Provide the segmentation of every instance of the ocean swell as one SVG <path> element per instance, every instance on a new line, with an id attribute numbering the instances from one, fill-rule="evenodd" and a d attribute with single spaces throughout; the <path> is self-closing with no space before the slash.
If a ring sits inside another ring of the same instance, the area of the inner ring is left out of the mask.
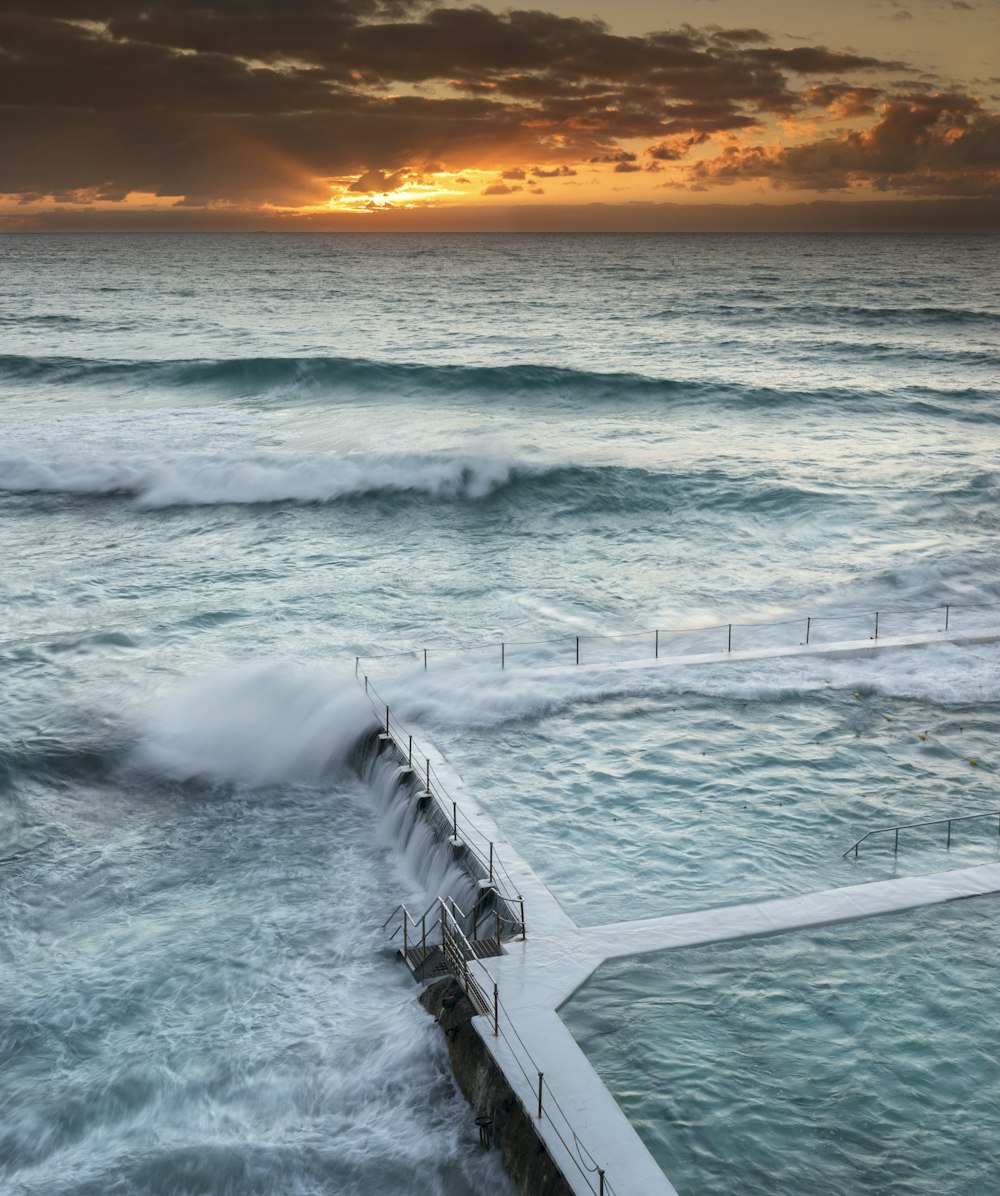
<path id="1" fill-rule="evenodd" d="M 651 404 L 658 409 L 678 409 L 692 405 L 749 411 L 820 409 L 862 411 L 928 410 L 935 404 L 936 413 L 979 422 L 997 422 L 995 394 L 973 387 L 950 388 L 906 387 L 875 391 L 840 385 L 806 389 L 737 383 L 714 376 L 709 366 L 699 377 L 680 378 L 641 373 L 588 371 L 535 363 L 494 366 L 437 365 L 340 357 L 264 357 L 187 360 L 118 360 L 0 355 L 0 381 L 49 388 L 97 388 L 130 396 L 159 390 L 203 399 L 209 395 L 254 404 L 300 404 L 396 402 L 408 399 L 438 403 L 456 401 L 466 405 L 520 402 L 554 411 L 604 404 L 619 406 Z M 976 361 L 993 360 L 977 352 Z"/>

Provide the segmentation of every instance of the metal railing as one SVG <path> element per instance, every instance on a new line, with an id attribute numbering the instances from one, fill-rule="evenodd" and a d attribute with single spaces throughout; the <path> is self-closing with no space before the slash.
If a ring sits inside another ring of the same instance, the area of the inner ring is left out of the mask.
<path id="1" fill-rule="evenodd" d="M 523 897 L 515 885 L 495 848 L 494 842 L 484 835 L 464 813 L 455 799 L 451 797 L 430 761 L 429 754 L 422 752 L 413 735 L 392 715 L 389 707 L 366 676 L 358 678 L 379 721 L 382 735 L 394 744 L 402 762 L 424 786 L 418 796 L 434 803 L 440 825 L 448 827 L 453 845 L 462 847 L 469 858 L 465 861 L 470 873 L 486 881 L 494 891 L 499 905 L 503 907 L 500 917 L 503 929 L 509 928 L 522 936 L 526 933 Z"/>
<path id="2" fill-rule="evenodd" d="M 951 848 L 952 824 L 956 823 L 989 818 L 996 818 L 998 822 L 998 835 L 1000 835 L 1000 810 L 984 812 L 916 822 L 890 827 L 876 828 L 867 832 L 844 853 L 842 858 L 847 858 L 852 852 L 857 859 L 859 846 L 869 838 L 879 835 L 894 834 L 894 854 L 898 854 L 899 844 L 899 831 L 941 825 L 947 825 L 947 835 L 946 848 Z"/>
<path id="3" fill-rule="evenodd" d="M 533 1095 L 530 1104 L 513 1089 L 525 1114 L 530 1120 L 547 1123 L 593 1196 L 617 1196 L 604 1171 L 583 1144 L 558 1100 L 543 1070 L 525 1045 L 500 997 L 498 983 L 465 934 L 460 923 L 464 916 L 451 898 L 439 898 L 434 904 L 438 907 L 437 918 L 428 927 L 427 918 L 434 906 L 430 907 L 420 919 L 414 919 L 403 905 L 397 906 L 384 925 L 385 930 L 398 912 L 403 911 L 404 919 L 389 938 L 390 943 L 402 931 L 406 943 L 406 924 L 421 926 L 424 949 L 428 946 L 427 937 L 435 928 L 441 931 L 440 947 L 449 969 L 469 999 L 477 1015 L 488 1019 L 492 1036 L 503 1041 Z"/>
<path id="4" fill-rule="evenodd" d="M 383 924 L 382 930 L 387 930 L 390 923 L 398 914 L 402 914 L 402 919 L 388 939 L 391 944 L 400 934 L 404 955 L 418 940 L 422 949 L 427 950 L 429 937 L 441 927 L 441 902 L 447 902 L 452 918 L 462 925 L 471 925 L 471 942 L 487 939 L 500 943 L 502 936 L 502 919 L 498 910 L 489 908 L 476 918 L 465 914 L 451 897 L 443 898 L 437 897 L 419 917 L 414 916 L 402 902 L 397 905 Z M 482 929 L 492 930 L 492 934 L 481 934 Z"/>
<path id="5" fill-rule="evenodd" d="M 877 640 L 896 635 L 971 632 L 987 628 L 970 625 L 969 612 L 1000 610 L 1000 603 L 962 604 L 947 603 L 925 608 L 892 608 L 800 617 L 772 622 L 730 622 L 679 628 L 657 628 L 614 634 L 591 634 L 526 641 L 507 640 L 451 645 L 437 645 L 364 657 L 365 662 L 408 659 L 428 670 L 431 662 L 442 658 L 475 656 L 506 670 L 520 650 L 533 667 L 561 667 L 567 664 L 602 663 L 601 646 L 634 641 L 637 652 L 627 659 L 657 659 L 662 655 L 690 655 L 751 650 L 759 648 L 831 643 L 848 638 Z M 356 674 L 362 671 L 362 656 L 356 657 Z"/>

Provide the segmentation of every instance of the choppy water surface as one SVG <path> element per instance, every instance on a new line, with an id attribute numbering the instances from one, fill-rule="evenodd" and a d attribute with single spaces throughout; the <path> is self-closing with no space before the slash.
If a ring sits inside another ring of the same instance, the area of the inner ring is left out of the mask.
<path id="1" fill-rule="evenodd" d="M 946 825 L 901 831 L 898 854 L 892 835 L 870 839 L 848 860 L 843 853 L 869 830 L 999 809 L 993 746 L 1000 728 L 995 648 L 942 646 L 861 661 L 815 659 L 677 669 L 617 678 L 611 671 L 575 683 L 571 675 L 550 679 L 547 703 L 538 693 L 517 695 L 538 709 L 538 717 L 456 728 L 454 715 L 436 733 L 466 781 L 493 813 L 571 915 L 582 925 L 633 919 L 965 866 L 1000 858 L 999 816 L 953 824 L 950 845 Z M 477 718 L 471 682 L 464 717 L 479 723 L 496 718 L 497 695 L 520 690 L 515 676 L 491 683 L 492 708 Z M 940 694 L 952 689 L 979 702 L 941 702 Z"/>
<path id="2" fill-rule="evenodd" d="M 993 1016 L 994 972 L 1000 959 L 996 898 L 977 898 L 899 915 L 607 964 L 563 1011 L 563 1016 L 681 1195 L 723 1191 L 739 1196 L 863 1193 L 867 1196 L 929 1196 L 933 1193 L 974 1196 L 993 1191 L 1000 1156 L 995 1134 L 1000 1100 L 1000 1039 Z"/>
<path id="3" fill-rule="evenodd" d="M 771 873 L 742 836 L 751 819 L 785 861 L 785 831 L 812 828 L 830 796 L 830 823 L 810 850 L 832 851 L 871 813 L 936 810 L 992 784 L 998 652 L 940 648 L 893 662 L 714 670 L 690 678 L 502 674 L 441 656 L 426 674 L 376 656 L 431 645 L 533 641 L 711 624 L 998 603 L 998 245 L 992 238 L 794 237 L 8 237 L 0 240 L 0 590 L 5 615 L 0 644 L 0 1185 L 22 1196 L 90 1193 L 397 1192 L 421 1159 L 421 1187 L 450 1196 L 501 1190 L 494 1161 L 478 1154 L 468 1108 L 451 1093 L 440 1042 L 378 938 L 382 921 L 401 895 L 418 902 L 445 882 L 397 846 L 375 798 L 345 771 L 346 750 L 365 724 L 352 666 L 362 655 L 417 731 L 438 737 L 483 798 L 499 795 L 498 814 L 581 920 L 595 921 L 654 899 L 665 909 L 807 883 L 827 866 L 811 856 Z M 711 851 L 698 818 L 718 808 L 732 830 Z M 553 656 L 529 645 L 522 661 Z"/>

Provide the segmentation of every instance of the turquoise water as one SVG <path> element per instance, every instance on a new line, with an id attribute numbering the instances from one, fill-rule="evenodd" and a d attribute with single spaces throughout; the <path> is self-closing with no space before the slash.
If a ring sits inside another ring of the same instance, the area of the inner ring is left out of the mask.
<path id="1" fill-rule="evenodd" d="M 620 676 L 608 673 L 527 682 L 514 671 L 493 678 L 479 704 L 469 681 L 444 671 L 399 692 L 417 707 L 452 683 L 465 699 L 463 725 L 433 706 L 435 740 L 447 745 L 452 762 L 574 919 L 583 924 L 633 919 L 965 866 L 1000 858 L 998 818 L 955 824 L 949 848 L 945 826 L 903 831 L 897 855 L 892 836 L 870 840 L 847 860 L 844 851 L 871 829 L 1000 808 L 996 783 L 995 647 L 988 646 L 905 651 L 864 659 L 732 663 Z M 941 701 L 951 684 L 973 696 L 979 679 L 992 699 L 974 704 Z M 512 719 L 502 703 L 508 689 L 522 716 Z"/>
<path id="2" fill-rule="evenodd" d="M 994 1014 L 995 980 L 1000 954 L 996 899 L 976 898 L 916 912 L 607 964 L 562 1011 L 562 1016 L 682 1196 L 721 1191 L 739 1196 L 844 1196 L 931 1196 L 983 1196 L 995 1190 L 1000 1154 L 996 1133 L 1000 1108 L 1000 1038 Z"/>
<path id="3" fill-rule="evenodd" d="M 502 1190 L 496 1160 L 479 1155 L 473 1118 L 446 1079 L 443 1046 L 378 936 L 396 901 L 429 902 L 444 881 L 406 851 L 344 760 L 370 719 L 353 678 L 354 657 L 470 642 L 560 640 L 654 628 L 1000 602 L 997 240 L 989 238 L 795 237 L 9 236 L 0 239 L 0 949 L 0 1186 L 21 1196 L 379 1194 L 405 1189 L 418 1157 L 427 1191 L 466 1196 Z M 761 799 L 732 826 L 815 824 L 814 770 L 827 767 L 843 822 L 822 848 L 846 847 L 855 832 L 854 768 L 887 811 L 912 775 L 914 808 L 967 797 L 960 760 L 875 737 L 880 710 L 944 727 L 942 746 L 967 750 L 951 722 L 983 729 L 979 783 L 986 778 L 1000 686 L 997 648 L 941 649 L 824 672 L 778 665 L 707 671 L 694 678 L 497 674 L 478 663 L 404 674 L 387 661 L 376 676 L 416 732 L 437 739 L 536 862 L 569 906 L 596 920 L 633 907 L 631 861 L 656 862 L 663 840 L 658 790 L 676 774 L 684 799 L 669 815 L 682 839 L 680 888 L 649 871 L 634 875 L 664 907 L 773 881 L 736 833 L 712 853 L 682 807 L 734 803 L 741 751 L 761 770 Z M 786 787 L 796 804 L 771 808 L 764 781 Z M 732 855 L 729 878 L 698 870 Z M 720 752 L 725 786 L 699 751 Z M 831 739 L 861 728 L 858 751 Z M 620 827 L 606 818 L 613 804 L 629 806 Z"/>

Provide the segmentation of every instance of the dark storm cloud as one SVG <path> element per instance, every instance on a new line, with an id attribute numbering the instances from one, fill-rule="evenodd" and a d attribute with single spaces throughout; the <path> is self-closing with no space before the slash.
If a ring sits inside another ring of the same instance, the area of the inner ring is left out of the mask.
<path id="1" fill-rule="evenodd" d="M 532 11 L 493 12 L 477 7 L 438 8 L 421 0 L 160 0 L 139 4 L 131 0 L 9 0 L 0 19 L 0 191 L 10 194 L 116 199 L 138 190 L 198 203 L 305 205 L 327 198 L 326 180 L 342 179 L 358 193 L 398 189 L 407 171 L 431 162 L 444 169 L 534 161 L 536 178 L 557 177 L 581 162 L 631 163 L 620 142 L 641 137 L 655 143 L 653 160 L 672 161 L 679 140 L 753 128 L 767 117 L 840 104 L 843 117 L 865 114 L 879 90 L 841 81 L 852 72 L 893 71 L 900 65 L 820 47 L 777 48 L 759 29 L 681 29 L 627 37 L 615 35 L 601 22 Z M 817 176 L 838 177 L 833 164 Z M 779 160 L 779 179 L 793 168 Z"/>

